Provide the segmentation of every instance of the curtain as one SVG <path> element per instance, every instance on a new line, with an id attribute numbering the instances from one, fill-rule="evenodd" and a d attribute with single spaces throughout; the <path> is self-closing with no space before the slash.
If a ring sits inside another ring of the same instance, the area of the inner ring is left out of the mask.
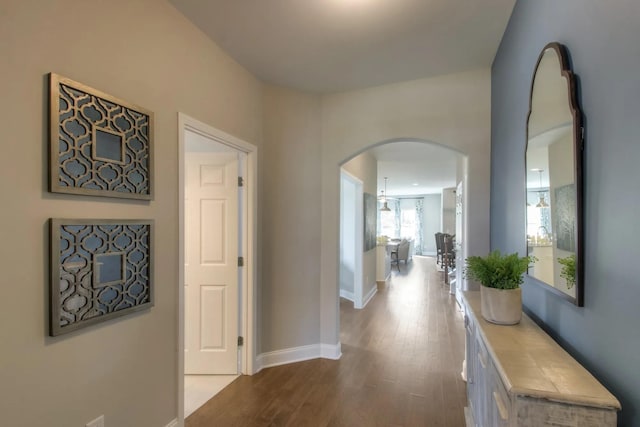
<path id="1" fill-rule="evenodd" d="M 415 211 L 416 219 L 415 223 L 416 225 L 414 241 L 414 253 L 418 255 L 422 255 L 423 249 L 423 226 L 424 218 L 423 209 L 424 199 L 417 199 L 415 205 Z"/>
<path id="2" fill-rule="evenodd" d="M 400 238 L 401 234 L 401 213 L 400 200 L 393 200 L 392 206 L 390 206 L 390 207 L 394 213 L 395 220 L 394 224 L 395 226 L 394 237 L 399 238 Z"/>

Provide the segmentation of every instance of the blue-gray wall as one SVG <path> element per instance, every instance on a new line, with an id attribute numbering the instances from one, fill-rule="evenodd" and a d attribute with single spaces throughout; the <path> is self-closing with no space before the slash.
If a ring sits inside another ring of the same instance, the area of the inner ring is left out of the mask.
<path id="1" fill-rule="evenodd" d="M 568 351 L 582 363 L 621 401 L 623 409 L 619 417 L 619 426 L 640 426 L 640 79 L 640 1 L 636 0 L 518 0 L 493 65 L 492 74 L 492 164 L 491 187 L 491 249 L 525 252 L 525 234 L 524 155 L 526 126 L 531 78 L 539 53 L 548 42 L 557 41 L 567 46 L 574 71 L 578 77 L 582 106 L 586 123 L 585 188 L 585 307 L 578 308 L 551 295 L 532 282 L 524 282 L 523 293 L 525 309 L 543 323 L 543 327 Z"/>

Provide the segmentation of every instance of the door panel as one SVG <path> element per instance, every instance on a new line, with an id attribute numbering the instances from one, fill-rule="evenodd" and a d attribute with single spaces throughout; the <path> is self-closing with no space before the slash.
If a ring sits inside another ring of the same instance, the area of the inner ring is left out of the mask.
<path id="1" fill-rule="evenodd" d="M 238 298 L 238 189 L 237 185 L 238 167 L 238 153 L 186 153 L 185 226 L 185 374 L 237 374 Z"/>
<path id="2" fill-rule="evenodd" d="M 201 248 L 200 252 L 201 256 L 200 265 L 222 265 L 226 264 L 225 249 L 227 246 L 227 240 L 225 226 L 228 224 L 224 214 L 228 208 L 226 201 L 222 200 L 201 199 L 200 204 L 200 212 Z"/>
<path id="3" fill-rule="evenodd" d="M 220 350 L 225 348 L 226 340 L 224 335 L 225 331 L 226 318 L 225 314 L 226 286 L 201 286 L 200 310 L 201 316 L 201 345 L 200 350 Z"/>

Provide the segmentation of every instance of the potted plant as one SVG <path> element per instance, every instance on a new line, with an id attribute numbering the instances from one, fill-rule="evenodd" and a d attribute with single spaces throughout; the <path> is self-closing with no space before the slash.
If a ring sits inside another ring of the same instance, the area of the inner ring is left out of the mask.
<path id="1" fill-rule="evenodd" d="M 522 310 L 522 300 L 520 286 L 523 282 L 523 275 L 527 270 L 529 264 L 535 261 L 535 257 L 521 257 L 516 253 L 502 255 L 499 250 L 495 250 L 485 257 L 473 256 L 466 258 L 465 277 L 480 282 L 481 286 L 481 314 L 487 321 L 498 324 L 509 325 L 520 323 Z"/>
<path id="2" fill-rule="evenodd" d="M 558 262 L 562 265 L 560 276 L 565 279 L 567 284 L 567 288 L 570 289 L 576 284 L 576 258 L 575 253 L 569 256 L 564 258 L 558 258 Z"/>

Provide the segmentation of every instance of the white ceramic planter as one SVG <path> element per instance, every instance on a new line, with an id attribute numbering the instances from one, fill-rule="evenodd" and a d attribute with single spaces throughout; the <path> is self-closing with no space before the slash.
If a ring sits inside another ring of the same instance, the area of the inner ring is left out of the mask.
<path id="1" fill-rule="evenodd" d="M 504 290 L 480 286 L 481 294 L 481 313 L 484 319 L 492 323 L 503 325 L 512 325 L 520 322 L 522 314 L 522 297 L 520 288 Z"/>

